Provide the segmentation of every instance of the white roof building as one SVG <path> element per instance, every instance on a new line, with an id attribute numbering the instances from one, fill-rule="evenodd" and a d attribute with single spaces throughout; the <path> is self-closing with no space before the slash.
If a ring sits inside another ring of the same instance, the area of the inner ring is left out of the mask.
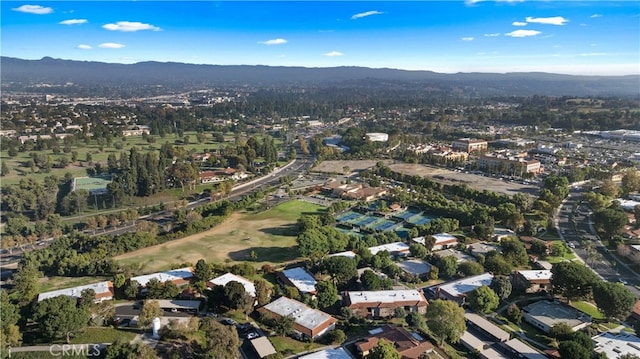
<path id="1" fill-rule="evenodd" d="M 302 293 L 316 293 L 316 287 L 317 282 L 313 276 L 302 267 L 297 267 L 289 269 L 283 271 L 282 274 L 290 284 L 294 286 Z"/>
<path id="2" fill-rule="evenodd" d="M 332 254 L 331 254 L 327 257 L 335 257 L 342 256 L 350 258 L 354 258 L 356 257 L 356 253 L 352 251 L 343 251 L 345 252 L 340 252 Z"/>
<path id="3" fill-rule="evenodd" d="M 375 255 L 380 252 L 385 251 L 389 252 L 389 254 L 394 255 L 406 254 L 409 253 L 409 245 L 403 242 L 395 242 L 381 245 L 368 248 L 372 255 Z"/>
<path id="4" fill-rule="evenodd" d="M 278 317 L 292 316 L 294 319 L 294 331 L 297 335 L 312 338 L 316 338 L 323 335 L 334 328 L 337 320 L 327 313 L 311 308 L 300 302 L 286 297 L 281 297 L 259 309 L 259 311 L 263 313 L 267 312 Z"/>
<path id="5" fill-rule="evenodd" d="M 309 354 L 299 357 L 299 359 L 352 359 L 352 356 L 347 353 L 342 347 L 339 347 L 334 349 L 327 349 Z"/>
<path id="6" fill-rule="evenodd" d="M 156 279 L 163 283 L 169 281 L 171 281 L 177 284 L 181 284 L 186 283 L 189 279 L 193 277 L 193 267 L 186 267 L 184 268 L 176 269 L 168 271 L 132 277 L 130 281 L 135 281 L 139 283 L 142 287 L 145 287 L 151 279 Z"/>
<path id="7" fill-rule="evenodd" d="M 464 302 L 466 294 L 482 286 L 489 286 L 493 279 L 493 275 L 490 273 L 484 273 L 479 275 L 465 278 L 440 285 L 436 287 L 436 297 L 456 301 L 460 303 Z"/>
<path id="8" fill-rule="evenodd" d="M 618 335 L 608 332 L 601 334 L 592 338 L 594 342 L 596 352 L 601 353 L 605 353 L 607 358 L 616 358 L 624 354 L 633 354 L 640 357 L 640 338 L 630 333 L 620 332 Z"/>
<path id="9" fill-rule="evenodd" d="M 413 302 L 422 302 L 426 304 L 426 299 L 420 290 L 412 289 L 408 290 L 390 290 L 368 291 L 353 291 L 345 292 L 345 294 L 348 298 L 350 304 L 355 305 L 369 303 L 376 303 L 383 304 L 381 303 Z"/>
<path id="10" fill-rule="evenodd" d="M 42 293 L 38 295 L 38 302 L 43 300 L 60 296 L 66 296 L 76 298 L 81 298 L 81 294 L 83 290 L 89 289 L 93 289 L 95 293 L 95 301 L 98 302 L 113 299 L 114 293 L 114 289 L 112 281 L 104 281 L 96 283 L 80 286 L 53 291 Z"/>
<path id="11" fill-rule="evenodd" d="M 546 280 L 550 280 L 552 276 L 551 270 L 518 270 L 518 273 L 524 278 L 530 281 Z"/>
<path id="12" fill-rule="evenodd" d="M 236 275 L 232 273 L 227 273 L 223 275 L 215 278 L 208 282 L 212 284 L 218 286 L 224 286 L 228 283 L 232 281 L 238 282 L 244 286 L 246 292 L 253 297 L 255 297 L 255 286 L 253 282 L 243 277 Z"/>

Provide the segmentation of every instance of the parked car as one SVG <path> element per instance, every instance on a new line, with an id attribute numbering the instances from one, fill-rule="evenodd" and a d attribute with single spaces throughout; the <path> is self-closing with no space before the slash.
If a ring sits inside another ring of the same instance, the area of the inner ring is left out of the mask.
<path id="1" fill-rule="evenodd" d="M 228 318 L 224 318 L 226 319 L 221 320 L 221 323 L 227 325 L 236 325 L 238 324 L 235 320 Z"/>
<path id="2" fill-rule="evenodd" d="M 250 340 L 253 339 L 258 338 L 259 336 L 259 334 L 255 332 L 251 332 L 246 335 L 246 339 Z"/>

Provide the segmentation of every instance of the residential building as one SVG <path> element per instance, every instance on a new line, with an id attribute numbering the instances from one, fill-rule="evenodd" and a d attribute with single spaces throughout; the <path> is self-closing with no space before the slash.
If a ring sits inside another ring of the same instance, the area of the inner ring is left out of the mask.
<path id="1" fill-rule="evenodd" d="M 462 138 L 452 142 L 452 147 L 454 150 L 461 151 L 469 153 L 486 151 L 488 148 L 488 142 L 484 140 L 467 138 Z"/>
<path id="2" fill-rule="evenodd" d="M 274 301 L 258 309 L 258 311 L 264 315 L 269 315 L 273 318 L 277 319 L 282 317 L 291 316 L 295 319 L 293 329 L 295 335 L 300 338 L 312 338 L 316 339 L 334 329 L 337 320 L 330 315 L 319 310 L 313 309 L 298 301 L 285 297 L 280 297 Z"/>
<path id="3" fill-rule="evenodd" d="M 550 270 L 517 270 L 512 277 L 513 286 L 517 288 L 523 288 L 526 293 L 536 293 L 540 291 L 544 291 L 551 292 L 551 278 L 552 274 Z"/>
<path id="4" fill-rule="evenodd" d="M 434 251 L 440 250 L 443 249 L 454 246 L 458 244 L 458 240 L 457 237 L 451 235 L 446 233 L 439 233 L 432 236 L 435 240 L 435 243 L 432 249 Z"/>
<path id="5" fill-rule="evenodd" d="M 434 348 L 431 343 L 416 335 L 411 334 L 406 329 L 387 324 L 386 326 L 369 331 L 370 334 L 361 341 L 355 343 L 356 347 L 362 358 L 366 358 L 370 353 L 378 344 L 380 340 L 392 343 L 402 359 L 419 359 L 432 352 Z"/>
<path id="6" fill-rule="evenodd" d="M 514 338 L 502 344 L 504 348 L 508 350 L 518 358 L 531 359 L 546 359 L 546 356 L 530 346 L 521 341 L 520 339 Z"/>
<path id="7" fill-rule="evenodd" d="M 193 313 L 198 312 L 200 306 L 202 302 L 198 300 L 157 300 L 158 304 L 161 309 L 170 311 L 191 312 Z"/>
<path id="8" fill-rule="evenodd" d="M 501 252 L 501 247 L 496 244 L 487 243 L 483 242 L 476 242 L 478 243 L 473 243 L 467 246 L 469 253 L 475 257 L 478 257 L 479 255 L 486 256 L 489 252 L 494 251 Z"/>
<path id="9" fill-rule="evenodd" d="M 244 286 L 245 290 L 250 296 L 255 297 L 255 287 L 253 282 L 243 277 L 231 273 L 227 273 L 223 275 L 215 278 L 206 283 L 208 287 L 220 286 L 224 286 L 228 283 L 232 281 L 238 282 Z"/>
<path id="10" fill-rule="evenodd" d="M 113 299 L 115 293 L 113 284 L 110 280 L 101 282 L 70 288 L 47 292 L 39 294 L 37 300 L 39 302 L 43 300 L 59 296 L 67 296 L 79 299 L 81 296 L 82 291 L 92 289 L 95 294 L 94 302 L 99 302 Z"/>
<path id="11" fill-rule="evenodd" d="M 192 267 L 183 267 L 185 268 L 176 269 L 163 272 L 155 273 L 133 277 L 132 276 L 131 281 L 135 281 L 139 283 L 142 287 L 146 287 L 147 283 L 152 279 L 156 279 L 162 283 L 170 281 L 177 285 L 187 284 L 193 276 L 194 271 Z"/>
<path id="12" fill-rule="evenodd" d="M 449 256 L 454 256 L 457 260 L 458 264 L 465 261 L 473 261 L 477 260 L 473 257 L 461 251 L 450 248 L 442 250 L 432 253 L 439 258 L 443 258 Z"/>
<path id="13" fill-rule="evenodd" d="M 375 318 L 389 317 L 393 316 L 395 308 L 403 308 L 407 313 L 412 312 L 417 312 L 421 314 L 425 314 L 427 309 L 428 303 L 422 292 L 418 290 L 383 290 L 379 291 L 356 291 L 344 292 L 343 297 L 344 305 L 350 308 L 356 314 L 364 317 Z"/>
<path id="14" fill-rule="evenodd" d="M 376 255 L 378 252 L 387 251 L 390 255 L 395 256 L 407 256 L 409 253 L 409 245 L 403 242 L 394 242 L 390 243 L 381 245 L 368 248 L 372 255 Z"/>
<path id="15" fill-rule="evenodd" d="M 638 336 L 622 331 L 617 334 L 606 332 L 592 338 L 594 342 L 595 350 L 598 353 L 605 353 L 607 358 L 617 358 L 625 354 L 631 354 L 640 357 L 640 339 Z"/>
<path id="16" fill-rule="evenodd" d="M 297 267 L 295 268 L 287 269 L 279 273 L 278 277 L 281 283 L 285 285 L 296 287 L 300 293 L 307 293 L 315 295 L 316 293 L 316 289 L 315 287 L 317 283 L 316 279 L 307 271 L 301 267 Z"/>
<path id="17" fill-rule="evenodd" d="M 498 351 L 494 348 L 492 347 L 486 348 L 488 349 L 483 350 L 478 354 L 481 359 L 510 359 L 510 357 L 508 357 Z"/>
<path id="18" fill-rule="evenodd" d="M 466 312 L 465 317 L 466 321 L 475 328 L 483 332 L 490 337 L 493 341 L 498 342 L 507 342 L 510 338 L 510 334 L 488 320 L 481 316 L 475 313 L 470 312 Z"/>
<path id="19" fill-rule="evenodd" d="M 428 288 L 434 293 L 435 298 L 455 301 L 461 305 L 466 302 L 466 294 L 482 286 L 489 286 L 493 279 L 493 275 L 490 273 L 484 273 L 479 275 L 460 279 Z"/>
<path id="20" fill-rule="evenodd" d="M 346 350 L 341 347 L 337 347 L 339 348 L 327 349 L 308 354 L 298 357 L 298 359 L 354 359 Z"/>
<path id="21" fill-rule="evenodd" d="M 523 319 L 548 334 L 554 325 L 564 322 L 570 326 L 575 331 L 579 330 L 587 326 L 591 323 L 591 317 L 588 315 L 572 307 L 557 302 L 545 301 L 539 301 L 522 308 Z"/>
<path id="22" fill-rule="evenodd" d="M 487 348 L 489 344 L 481 339 L 475 334 L 466 329 L 460 338 L 460 342 L 464 347 L 473 352 L 480 352 Z"/>
<path id="23" fill-rule="evenodd" d="M 408 274 L 415 276 L 419 278 L 423 278 L 423 279 L 428 277 L 431 271 L 432 265 L 429 263 L 419 259 L 411 259 L 409 260 L 405 260 L 401 262 L 397 263 L 398 267 Z"/>

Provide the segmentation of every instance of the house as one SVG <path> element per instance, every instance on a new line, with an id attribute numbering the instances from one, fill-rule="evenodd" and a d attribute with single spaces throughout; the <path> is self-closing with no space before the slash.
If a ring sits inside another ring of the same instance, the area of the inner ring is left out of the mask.
<path id="1" fill-rule="evenodd" d="M 439 258 L 443 258 L 449 256 L 454 256 L 456 259 L 458 264 L 465 261 L 475 261 L 477 260 L 473 257 L 460 251 L 453 249 L 449 248 L 447 249 L 441 250 L 433 253 L 433 255 L 437 256 Z"/>
<path id="2" fill-rule="evenodd" d="M 207 282 L 208 287 L 220 286 L 224 286 L 228 283 L 232 281 L 238 282 L 244 286 L 246 293 L 255 298 L 255 287 L 253 282 L 243 277 L 231 273 L 227 273 L 223 275 L 215 278 Z"/>
<path id="3" fill-rule="evenodd" d="M 482 286 L 489 286 L 493 279 L 493 275 L 490 273 L 484 273 L 479 275 L 456 280 L 429 288 L 434 294 L 435 298 L 455 301 L 461 305 L 465 303 L 467 293 L 468 293 Z"/>
<path id="4" fill-rule="evenodd" d="M 402 359 L 417 359 L 422 358 L 433 351 L 434 347 L 431 343 L 418 336 L 412 334 L 403 328 L 387 324 L 386 326 L 369 331 L 370 334 L 361 341 L 355 343 L 357 350 L 361 357 L 366 358 L 370 353 L 378 344 L 380 340 L 392 343 Z"/>
<path id="5" fill-rule="evenodd" d="M 546 359 L 546 356 L 530 346 L 521 341 L 520 339 L 514 338 L 502 344 L 503 347 L 508 350 L 514 355 L 519 358 L 530 359 Z"/>
<path id="6" fill-rule="evenodd" d="M 454 236 L 450 235 L 446 233 L 440 233 L 432 235 L 435 240 L 433 247 L 431 249 L 432 251 L 436 251 L 440 250 L 454 246 L 458 244 L 458 239 Z M 421 236 L 422 237 L 417 237 L 412 239 L 412 241 L 420 244 L 425 245 L 425 237 Z"/>
<path id="7" fill-rule="evenodd" d="M 622 331 L 618 334 L 608 332 L 598 335 L 592 338 L 594 342 L 595 350 L 598 353 L 605 353 L 607 358 L 616 358 L 626 354 L 636 355 L 636 357 L 640 357 L 640 338 L 635 335 Z"/>
<path id="8" fill-rule="evenodd" d="M 536 293 L 542 291 L 551 292 L 551 278 L 552 274 L 550 270 L 517 270 L 512 277 L 513 287 L 525 289 L 525 293 Z"/>
<path id="9" fill-rule="evenodd" d="M 164 310 L 175 312 L 179 311 L 182 312 L 189 312 L 194 313 L 199 311 L 199 308 L 202 302 L 198 300 L 157 300 L 159 307 Z"/>
<path id="10" fill-rule="evenodd" d="M 317 283 L 316 279 L 307 271 L 301 267 L 297 267 L 295 268 L 287 269 L 279 273 L 278 277 L 281 283 L 286 286 L 292 286 L 297 288 L 300 293 L 307 293 L 315 295 L 316 293 L 316 289 L 315 287 Z"/>
<path id="11" fill-rule="evenodd" d="M 534 242 L 540 242 L 544 244 L 546 248 L 545 253 L 546 254 L 550 254 L 551 242 L 547 242 L 534 237 L 528 236 L 520 236 L 520 240 L 523 244 L 528 253 L 531 249 Z"/>
<path id="12" fill-rule="evenodd" d="M 591 317 L 588 315 L 572 307 L 557 302 L 545 301 L 539 301 L 522 308 L 523 319 L 527 322 L 538 328 L 548 334 L 554 325 L 564 322 L 570 326 L 575 331 L 579 330 L 587 326 L 591 323 Z"/>
<path id="13" fill-rule="evenodd" d="M 113 299 L 115 293 L 113 284 L 110 280 L 97 283 L 70 288 L 47 292 L 39 294 L 37 300 L 39 302 L 43 300 L 59 296 L 67 296 L 79 299 L 81 296 L 82 291 L 89 289 L 93 290 L 95 294 L 94 302 L 100 302 Z"/>
<path id="14" fill-rule="evenodd" d="M 330 315 L 319 310 L 313 309 L 298 301 L 285 297 L 281 297 L 276 300 L 258 309 L 259 312 L 264 315 L 269 315 L 273 318 L 277 319 L 282 317 L 291 316 L 295 319 L 293 329 L 295 335 L 300 338 L 310 338 L 317 339 L 335 328 L 337 320 Z"/>
<path id="15" fill-rule="evenodd" d="M 410 252 L 409 250 L 410 246 L 403 242 L 395 242 L 381 245 L 368 248 L 372 255 L 376 255 L 378 252 L 387 251 L 390 255 L 395 256 L 407 256 Z"/>
<path id="16" fill-rule="evenodd" d="M 185 268 L 176 269 L 163 272 L 156 273 L 144 275 L 133 277 L 129 280 L 138 282 L 142 287 L 146 287 L 147 283 L 152 279 L 156 279 L 162 283 L 170 281 L 177 285 L 183 285 L 188 283 L 193 276 L 194 271 L 192 267 L 183 267 Z"/>
<path id="17" fill-rule="evenodd" d="M 267 336 L 262 336 L 249 341 L 253 350 L 260 359 L 266 358 L 270 355 L 274 355 L 278 352 L 276 350 L 270 341 Z"/>
<path id="18" fill-rule="evenodd" d="M 421 314 L 425 314 L 427 309 L 428 303 L 422 292 L 418 290 L 383 290 L 379 291 L 348 291 L 343 294 L 344 305 L 351 309 L 356 314 L 365 317 L 374 318 L 389 317 L 393 316 L 395 308 L 402 308 L 407 312 L 417 312 Z"/>
<path id="19" fill-rule="evenodd" d="M 475 313 L 470 312 L 466 312 L 464 316 L 466 321 L 475 328 L 481 331 L 491 338 L 494 342 L 507 342 L 510 338 L 510 334 L 488 320 L 481 316 Z"/>
<path id="20" fill-rule="evenodd" d="M 432 265 L 429 263 L 422 260 L 416 259 L 411 259 L 409 260 L 405 260 L 401 262 L 397 263 L 398 267 L 408 274 L 415 276 L 419 278 L 424 278 L 428 277 L 431 271 Z"/>
<path id="21" fill-rule="evenodd" d="M 493 251 L 496 251 L 501 252 L 501 248 L 499 245 L 481 242 L 477 242 L 479 243 L 474 243 L 470 244 L 467 248 L 470 254 L 477 258 L 479 255 L 486 256 L 489 252 Z"/>

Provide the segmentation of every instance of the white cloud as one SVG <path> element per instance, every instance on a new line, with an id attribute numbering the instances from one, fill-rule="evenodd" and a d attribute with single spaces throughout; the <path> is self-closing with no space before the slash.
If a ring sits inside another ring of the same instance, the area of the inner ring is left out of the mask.
<path id="1" fill-rule="evenodd" d="M 277 45 L 286 44 L 288 41 L 286 39 L 280 38 L 276 38 L 278 39 L 271 39 L 266 41 L 260 42 L 259 43 L 259 44 L 270 45 Z"/>
<path id="2" fill-rule="evenodd" d="M 92 49 L 93 48 L 89 45 L 84 44 L 80 44 L 76 47 L 79 49 L 86 50 Z"/>
<path id="3" fill-rule="evenodd" d="M 373 10 L 375 11 L 369 11 L 361 13 L 355 14 L 350 18 L 353 20 L 370 16 L 374 15 L 378 15 L 383 14 L 383 12 L 377 11 Z"/>
<path id="4" fill-rule="evenodd" d="M 13 8 L 12 10 L 15 11 L 40 15 L 53 13 L 53 9 L 50 7 L 45 7 L 38 5 L 23 5 L 17 8 Z"/>
<path id="5" fill-rule="evenodd" d="M 132 32 L 144 30 L 149 30 L 158 31 L 162 30 L 160 28 L 150 24 L 140 23 L 142 22 L 119 21 L 114 24 L 112 23 L 103 25 L 102 27 L 107 30 L 113 31 Z"/>
<path id="6" fill-rule="evenodd" d="M 98 46 L 98 47 L 108 49 L 119 49 L 125 47 L 125 45 L 117 43 L 103 43 L 99 45 Z"/>
<path id="7" fill-rule="evenodd" d="M 598 14 L 594 14 L 589 17 L 591 18 L 599 18 L 603 16 L 604 15 Z"/>
<path id="8" fill-rule="evenodd" d="M 606 53 L 582 53 L 579 55 L 583 57 L 600 56 L 607 56 L 611 54 Z"/>
<path id="9" fill-rule="evenodd" d="M 506 36 L 521 38 L 522 37 L 528 37 L 535 36 L 539 34 L 541 34 L 541 32 L 536 30 L 516 30 L 509 33 L 505 33 Z"/>
<path id="10" fill-rule="evenodd" d="M 526 26 L 527 24 L 526 22 L 522 22 L 516 21 L 511 24 L 514 26 Z"/>
<path id="11" fill-rule="evenodd" d="M 527 17 L 526 20 L 527 23 L 535 23 L 553 25 L 563 25 L 567 22 L 569 22 L 569 20 L 561 16 L 554 16 L 556 17 L 539 18 Z"/>
<path id="12" fill-rule="evenodd" d="M 500 33 L 488 33 L 483 35 L 486 37 L 496 37 L 500 36 Z"/>
<path id="13" fill-rule="evenodd" d="M 60 21 L 59 24 L 64 25 L 75 25 L 87 23 L 87 20 L 85 19 L 71 19 L 67 20 Z"/>
<path id="14" fill-rule="evenodd" d="M 462 37 L 461 39 L 462 41 L 466 41 L 469 42 L 474 40 L 474 37 Z"/>
<path id="15" fill-rule="evenodd" d="M 344 54 L 340 52 L 336 51 L 332 51 L 324 54 L 322 55 L 329 57 L 334 57 L 343 56 Z"/>

